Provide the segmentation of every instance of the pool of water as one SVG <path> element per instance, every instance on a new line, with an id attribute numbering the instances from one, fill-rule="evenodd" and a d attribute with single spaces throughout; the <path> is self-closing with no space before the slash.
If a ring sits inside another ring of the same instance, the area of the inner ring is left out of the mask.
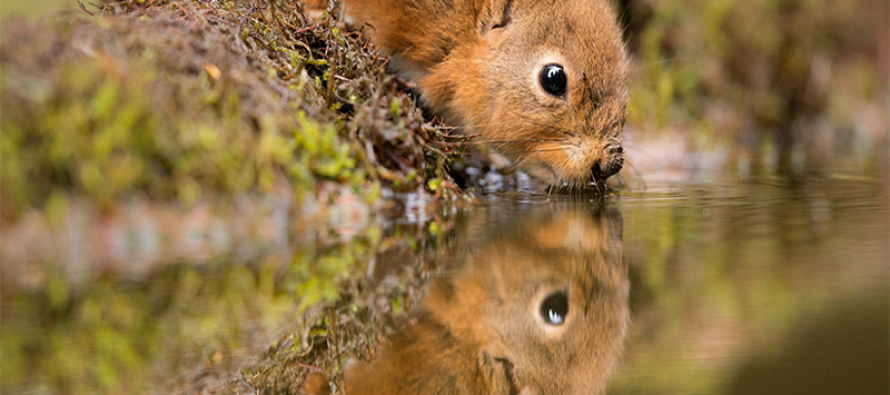
<path id="1" fill-rule="evenodd" d="M 631 278 L 632 325 L 622 365 L 615 374 L 609 394 L 885 394 L 890 392 L 890 336 L 890 286 L 890 221 L 886 183 L 871 179 L 817 178 L 735 180 L 699 185 L 667 186 L 617 200 L 625 219 L 624 246 Z"/>
<path id="2" fill-rule="evenodd" d="M 4 282 L 2 306 L 2 390 L 23 393 L 135 393 L 252 392 L 257 386 L 245 368 L 265 355 L 267 367 L 278 364 L 267 347 L 282 336 L 301 348 L 299 335 L 315 305 L 337 301 L 345 288 L 354 289 L 346 312 L 370 308 L 373 325 L 359 327 L 384 345 L 375 353 L 373 341 L 346 350 L 327 361 L 345 362 L 346 389 L 353 393 L 401 378 L 434 384 L 449 372 L 456 378 L 472 369 L 484 369 L 491 385 L 509 389 L 535 383 L 566 393 L 573 390 L 621 394 L 890 394 L 890 187 L 887 180 L 866 177 L 816 176 L 808 177 L 719 178 L 705 182 L 659 182 L 608 196 L 519 193 L 495 193 L 462 210 L 418 209 L 425 214 L 385 221 L 354 239 L 331 240 L 313 232 L 253 249 L 250 254 L 228 251 L 207 257 L 181 254 L 143 271 L 103 270 L 73 282 L 64 273 L 65 258 L 46 264 L 48 268 L 20 283 Z M 361 359 L 373 362 L 355 362 L 349 350 L 367 350 Z M 365 315 L 342 313 L 340 324 Z M 333 365 L 305 367 L 331 373 Z"/>

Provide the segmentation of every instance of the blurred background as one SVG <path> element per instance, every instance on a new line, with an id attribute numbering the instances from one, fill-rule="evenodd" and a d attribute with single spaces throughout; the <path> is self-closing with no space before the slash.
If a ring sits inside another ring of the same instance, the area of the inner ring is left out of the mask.
<path id="1" fill-rule="evenodd" d="M 626 40 L 635 60 L 628 120 L 631 138 L 653 152 L 659 149 L 647 140 L 676 149 L 719 153 L 716 160 L 744 172 L 768 170 L 797 173 L 841 166 L 881 167 L 887 175 L 888 119 L 888 55 L 890 39 L 888 2 L 879 0 L 853 0 L 848 2 L 765 0 L 623 0 L 620 5 Z M 683 144 L 675 143 L 679 135 Z"/>
<path id="2" fill-rule="evenodd" d="M 78 9 L 77 1 L 52 0 L 24 1 L 20 0 L 13 0 L 8 2 L 4 2 L 0 8 L 0 17 L 4 18 L 15 15 L 19 15 L 36 19 L 51 13 L 62 11 L 70 11 Z"/>

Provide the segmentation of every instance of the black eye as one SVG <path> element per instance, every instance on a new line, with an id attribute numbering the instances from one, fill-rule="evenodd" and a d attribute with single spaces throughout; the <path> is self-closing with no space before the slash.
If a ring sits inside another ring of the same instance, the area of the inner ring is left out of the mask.
<path id="1" fill-rule="evenodd" d="M 548 93 L 554 96 L 561 97 L 565 94 L 567 85 L 567 77 L 564 69 L 562 66 L 555 64 L 550 64 L 543 67 L 540 76 L 540 83 L 543 89 Z"/>
<path id="2" fill-rule="evenodd" d="M 560 325 L 564 323 L 569 307 L 567 298 L 565 292 L 557 292 L 546 297 L 543 302 L 540 309 L 540 314 L 546 323 L 552 325 Z"/>

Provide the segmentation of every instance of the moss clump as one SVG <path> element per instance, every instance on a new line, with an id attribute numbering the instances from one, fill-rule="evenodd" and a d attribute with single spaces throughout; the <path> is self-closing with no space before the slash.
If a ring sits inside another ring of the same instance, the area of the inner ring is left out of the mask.
<path id="1" fill-rule="evenodd" d="M 267 192 L 277 185 L 287 184 L 300 196 L 313 192 L 318 182 L 335 182 L 355 187 L 356 192 L 373 198 L 381 186 L 412 189 L 434 178 L 443 179 L 447 145 L 441 142 L 445 135 L 424 120 L 410 99 L 385 75 L 381 58 L 356 36 L 341 33 L 330 18 L 317 23 L 306 19 L 300 10 L 274 2 L 149 2 L 109 4 L 92 16 L 58 18 L 35 23 L 19 20 L 4 20 L 0 60 L 0 82 L 2 169 L 0 185 L 4 219 L 16 218 L 29 209 L 40 208 L 55 194 L 85 195 L 105 206 L 138 192 L 160 201 L 177 200 L 188 205 L 203 197 L 254 191 Z"/>

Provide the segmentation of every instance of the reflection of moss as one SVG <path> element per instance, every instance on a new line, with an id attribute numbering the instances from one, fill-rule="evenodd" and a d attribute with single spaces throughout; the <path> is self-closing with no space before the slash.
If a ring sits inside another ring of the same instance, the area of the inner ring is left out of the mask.
<path id="1" fill-rule="evenodd" d="M 338 297 L 338 286 L 359 271 L 377 250 L 381 238 L 372 236 L 329 248 L 315 248 L 303 244 L 291 261 L 282 256 L 270 256 L 253 265 L 220 263 L 208 263 L 210 271 L 186 264 L 169 267 L 135 283 L 111 279 L 100 279 L 71 290 L 58 273 L 52 274 L 45 288 L 35 293 L 25 292 L 4 295 L 1 381 L 4 392 L 17 388 L 32 388 L 35 382 L 65 393 L 145 393 L 148 383 L 159 383 L 158 390 L 172 385 L 183 392 L 192 392 L 198 385 L 217 384 L 239 365 L 244 351 L 260 349 L 281 326 L 298 318 L 304 306 L 331 303 Z M 207 382 L 194 379 L 206 375 Z"/>
<path id="2" fill-rule="evenodd" d="M 300 194 L 312 191 L 317 179 L 353 185 L 358 193 L 378 182 L 409 189 L 425 183 L 426 178 L 445 178 L 443 154 L 440 134 L 424 121 L 412 102 L 384 76 L 382 63 L 360 42 L 329 28 L 331 21 L 313 26 L 300 12 L 269 3 L 260 8 L 242 4 L 175 3 L 119 6 L 101 17 L 36 23 L 14 20 L 5 21 L 0 61 L 0 103 L 5 111 L 2 120 L 2 180 L 0 190 L 6 218 L 46 204 L 48 197 L 60 193 L 84 194 L 103 204 L 142 191 L 159 200 L 176 199 L 189 205 L 204 196 L 246 191 L 267 191 L 284 181 Z"/>

